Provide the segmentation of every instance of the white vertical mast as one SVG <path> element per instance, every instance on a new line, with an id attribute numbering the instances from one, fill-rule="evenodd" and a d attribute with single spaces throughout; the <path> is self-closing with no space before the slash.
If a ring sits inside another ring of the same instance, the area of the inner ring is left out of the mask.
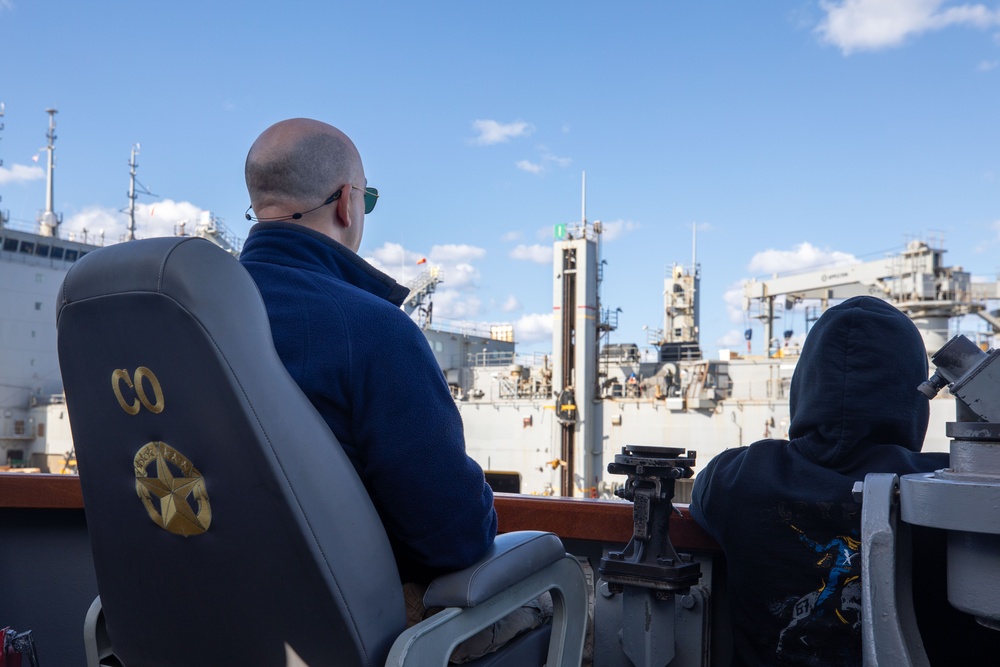
<path id="1" fill-rule="evenodd" d="M 697 222 L 693 222 L 692 225 L 692 272 L 697 264 L 696 246 L 697 244 Z"/>
<path id="2" fill-rule="evenodd" d="M 137 162 L 137 156 L 141 146 L 137 143 L 132 146 L 129 164 L 130 170 L 129 205 L 128 241 L 134 241 L 136 225 L 135 222 L 135 210 L 137 195 L 135 191 Z"/>
<path id="3" fill-rule="evenodd" d="M 45 148 L 47 152 L 47 174 L 46 207 L 39 219 L 40 227 L 40 235 L 45 236 L 58 237 L 58 227 L 61 221 L 54 211 L 54 143 L 56 138 L 55 131 L 55 120 L 56 108 L 45 109 L 49 116 L 49 127 L 46 135 L 48 142 Z"/>
<path id="4" fill-rule="evenodd" d="M 0 229 L 9 221 L 9 213 L 4 211 L 0 208 Z M 5 113 L 5 107 L 3 102 L 0 102 L 0 131 L 4 130 L 4 123 L 1 121 Z M 3 159 L 0 159 L 0 168 L 3 164 Z M 2 201 L 2 197 L 0 197 L 0 201 Z"/>

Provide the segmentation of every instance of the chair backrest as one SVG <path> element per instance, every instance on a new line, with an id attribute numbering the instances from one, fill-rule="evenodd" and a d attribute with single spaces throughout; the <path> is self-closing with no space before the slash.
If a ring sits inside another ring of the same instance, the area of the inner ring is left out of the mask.
<path id="1" fill-rule="evenodd" d="M 254 283 L 236 259 L 203 239 L 160 238 L 111 246 L 88 254 L 75 264 L 64 280 L 58 311 L 58 348 L 101 599 L 115 653 L 129 665 L 284 665 L 286 642 L 310 665 L 381 665 L 393 641 L 406 625 L 397 568 L 384 529 L 359 477 L 328 427 L 285 370 L 274 349 L 265 308 Z"/>

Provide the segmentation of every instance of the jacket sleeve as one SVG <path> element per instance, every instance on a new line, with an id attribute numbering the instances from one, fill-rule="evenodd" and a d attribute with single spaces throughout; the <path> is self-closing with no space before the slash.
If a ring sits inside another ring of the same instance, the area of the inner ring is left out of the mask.
<path id="1" fill-rule="evenodd" d="M 353 403 L 354 439 L 360 446 L 364 479 L 391 535 L 415 563 L 432 570 L 444 571 L 464 568 L 479 559 L 492 543 L 497 531 L 497 519 L 493 504 L 493 495 L 480 466 L 466 454 L 462 421 L 450 390 L 422 332 L 399 309 L 392 309 L 382 322 L 369 322 L 373 336 L 363 341 L 352 341 L 352 362 L 356 369 L 358 397 Z M 380 336 L 379 331 L 392 335 Z"/>
<path id="2" fill-rule="evenodd" d="M 695 476 L 690 507 L 691 514 L 695 521 L 721 545 L 723 544 L 724 522 L 726 518 L 725 506 L 732 475 L 738 468 L 747 451 L 746 447 L 724 450 L 715 457 Z"/>

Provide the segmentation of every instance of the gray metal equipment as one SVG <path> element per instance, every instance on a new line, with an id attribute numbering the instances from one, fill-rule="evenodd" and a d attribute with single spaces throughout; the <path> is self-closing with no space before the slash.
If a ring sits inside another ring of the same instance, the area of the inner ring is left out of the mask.
<path id="1" fill-rule="evenodd" d="M 864 660 L 866 665 L 928 665 L 912 616 L 906 523 L 948 530 L 948 600 L 956 608 L 974 616 L 981 625 L 1000 631 L 1000 505 L 1000 364 L 996 364 L 1000 351 L 984 351 L 960 334 L 949 341 L 932 358 L 937 371 L 918 389 L 932 399 L 946 384 L 956 399 L 957 421 L 946 423 L 946 433 L 951 440 L 949 468 L 932 473 L 910 474 L 897 479 L 893 474 L 870 474 L 854 488 L 856 495 L 863 493 L 862 523 Z"/>
<path id="2" fill-rule="evenodd" d="M 708 664 L 708 589 L 697 585 L 702 575 L 700 564 L 689 555 L 677 553 L 670 541 L 669 528 L 675 480 L 692 476 L 696 453 L 677 448 L 654 447 L 630 445 L 607 466 L 610 473 L 627 475 L 626 485 L 615 494 L 634 503 L 634 534 L 624 551 L 609 553 L 601 559 L 597 617 L 598 626 L 609 627 L 615 618 L 620 617 L 621 634 L 597 631 L 598 638 L 611 636 L 621 641 L 602 641 L 595 648 L 595 664 L 610 666 L 661 667 L 687 667 Z"/>

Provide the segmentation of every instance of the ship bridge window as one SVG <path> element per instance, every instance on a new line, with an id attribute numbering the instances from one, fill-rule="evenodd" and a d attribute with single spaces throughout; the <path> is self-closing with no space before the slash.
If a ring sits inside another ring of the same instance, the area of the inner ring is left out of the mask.
<path id="1" fill-rule="evenodd" d="M 51 246 L 44 244 L 37 244 L 35 251 L 36 256 L 44 257 L 48 257 L 50 252 Z"/>
<path id="2" fill-rule="evenodd" d="M 24 254 L 34 254 L 35 245 L 33 242 L 23 241 L 20 246 L 20 252 Z"/>
<path id="3" fill-rule="evenodd" d="M 13 238 L 5 238 L 3 244 L 3 251 L 15 252 L 18 247 L 18 240 Z"/>
<path id="4" fill-rule="evenodd" d="M 60 246 L 53 246 L 51 252 L 51 259 L 62 259 L 64 252 L 64 248 Z"/>
<path id="5" fill-rule="evenodd" d="M 25 435 L 25 424 L 24 420 L 15 420 L 14 425 L 14 435 L 21 436 Z"/>
<path id="6" fill-rule="evenodd" d="M 65 252 L 65 260 L 69 262 L 75 262 L 78 257 L 78 250 L 73 250 L 67 249 Z"/>

